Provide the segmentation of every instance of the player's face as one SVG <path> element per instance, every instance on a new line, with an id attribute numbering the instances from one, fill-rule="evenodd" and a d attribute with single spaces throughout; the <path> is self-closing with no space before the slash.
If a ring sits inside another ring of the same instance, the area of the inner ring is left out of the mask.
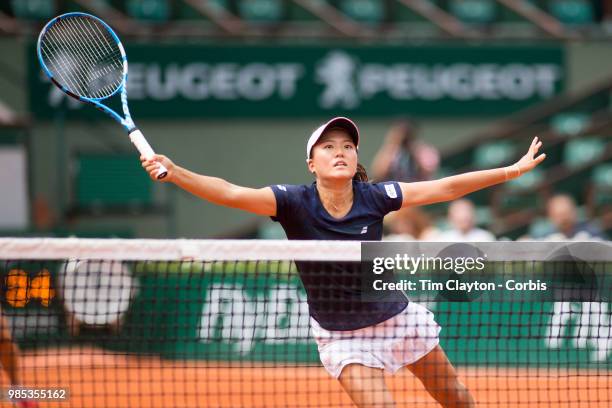
<path id="1" fill-rule="evenodd" d="M 312 157 L 308 162 L 309 170 L 315 173 L 317 178 L 326 179 L 352 179 L 356 172 L 357 164 L 357 151 L 353 141 L 347 132 L 341 129 L 332 129 L 325 133 L 314 146 L 312 150 Z"/>

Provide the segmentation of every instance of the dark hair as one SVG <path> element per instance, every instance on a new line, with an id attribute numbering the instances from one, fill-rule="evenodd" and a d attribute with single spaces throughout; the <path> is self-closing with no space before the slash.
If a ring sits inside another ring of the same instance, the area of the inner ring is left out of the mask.
<path id="1" fill-rule="evenodd" d="M 353 175 L 353 180 L 360 182 L 367 182 L 369 181 L 367 173 L 365 167 L 359 163 L 357 163 L 357 170 L 354 176 Z"/>

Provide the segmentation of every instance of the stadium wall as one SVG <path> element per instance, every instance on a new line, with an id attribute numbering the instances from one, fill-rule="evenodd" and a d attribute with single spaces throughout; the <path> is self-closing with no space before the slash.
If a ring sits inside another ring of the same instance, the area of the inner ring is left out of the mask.
<path id="1" fill-rule="evenodd" d="M 304 183 L 310 180 L 305 168 L 304 157 L 304 144 L 309 133 L 324 117 L 294 119 L 216 120 L 136 120 L 156 150 L 173 158 L 177 163 L 199 172 L 223 177 L 238 184 L 261 186 L 274 183 Z M 64 122 L 60 119 L 41 121 L 33 117 L 30 135 L 31 155 L 31 191 L 48 202 L 53 212 L 60 213 L 69 207 L 72 175 L 71 158 L 76 151 L 131 151 L 129 143 L 116 123 L 106 120 L 91 122 Z M 154 189 L 154 200 L 161 204 L 172 204 L 165 210 L 169 218 L 162 214 L 116 216 L 74 217 L 68 220 L 67 229 L 131 230 L 134 236 L 149 237 L 176 236 L 194 238 L 205 238 L 238 228 L 256 217 L 204 203 L 198 199 L 164 186 Z M 570 43 L 566 47 L 567 80 L 566 89 L 577 90 L 608 77 L 612 66 L 612 45 L 601 42 Z M 0 54 L 13 57 L 3 59 L 0 75 L 0 98 L 21 114 L 27 112 L 26 72 L 26 46 L 24 41 L 3 37 L 0 41 Z M 492 118 L 457 118 L 424 119 L 420 121 L 423 138 L 443 150 L 467 141 L 476 131 L 483 130 Z M 377 148 L 381 143 L 392 118 L 356 118 L 364 136 L 360 152 L 363 164 L 369 165 Z"/>

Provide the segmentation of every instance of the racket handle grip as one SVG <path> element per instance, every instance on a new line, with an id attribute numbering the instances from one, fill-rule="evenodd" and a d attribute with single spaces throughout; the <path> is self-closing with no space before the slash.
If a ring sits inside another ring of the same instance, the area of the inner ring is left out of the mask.
<path id="1" fill-rule="evenodd" d="M 155 153 L 149 144 L 144 137 L 143 133 L 138 129 L 136 129 L 129 133 L 130 140 L 136 147 L 140 153 L 142 155 L 148 160 L 152 159 Z M 164 165 L 159 162 L 159 167 L 156 176 L 158 180 L 166 177 L 168 172 Z"/>

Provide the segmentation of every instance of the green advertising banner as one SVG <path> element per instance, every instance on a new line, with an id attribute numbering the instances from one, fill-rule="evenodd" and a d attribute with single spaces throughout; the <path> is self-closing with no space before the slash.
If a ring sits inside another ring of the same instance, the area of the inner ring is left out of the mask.
<path id="1" fill-rule="evenodd" d="M 151 44 L 133 43 L 126 46 L 129 63 L 128 93 L 132 113 L 136 120 L 143 118 L 287 117 L 339 115 L 382 116 L 405 114 L 420 116 L 475 116 L 508 114 L 552 97 L 563 91 L 566 80 L 564 49 L 559 46 L 469 46 L 461 45 L 328 47 L 314 46 L 220 46 L 188 44 Z M 40 70 L 35 51 L 32 46 L 29 50 L 29 93 L 30 109 L 38 119 L 52 118 L 62 106 L 68 111 L 68 117 L 94 117 L 103 115 L 69 98 L 49 83 Z"/>
<path id="2" fill-rule="evenodd" d="M 139 296 L 132 303 L 128 317 L 118 339 L 119 348 L 158 353 L 168 358 L 228 361 L 237 360 L 319 364 L 317 348 L 309 329 L 309 317 L 305 294 L 300 282 L 294 274 L 234 271 L 221 276 L 210 271 L 200 274 L 165 273 L 141 275 Z M 436 320 L 442 328 L 440 341 L 453 363 L 463 365 L 578 367 L 612 370 L 611 304 L 607 302 L 538 302 L 531 299 L 527 301 L 430 302 L 425 304 L 435 315 Z M 134 342 L 145 337 L 147 342 Z"/>
<path id="3" fill-rule="evenodd" d="M 320 364 L 316 345 L 310 331 L 308 306 L 302 285 L 293 268 L 287 263 L 268 263 L 265 270 L 257 263 L 212 264 L 188 263 L 105 263 L 54 262 L 43 266 L 41 262 L 5 262 L 0 267 L 1 288 L 4 314 L 9 318 L 14 338 L 23 348 L 78 345 L 85 341 L 112 350 L 156 354 L 169 359 L 193 359 L 223 361 L 263 361 L 292 364 L 299 363 Z M 440 342 L 453 364 L 472 365 L 612 369 L 612 303 L 605 301 L 537 301 L 535 296 L 523 301 L 507 301 L 502 297 L 499 301 L 483 300 L 467 302 L 433 301 L 421 303 L 433 312 L 441 327 Z M 68 311 L 79 321 L 100 327 L 97 332 L 68 333 Z M 101 332 L 101 327 L 116 321 L 120 324 L 111 332 Z M 100 268 L 112 268 L 112 274 L 95 272 Z"/>

